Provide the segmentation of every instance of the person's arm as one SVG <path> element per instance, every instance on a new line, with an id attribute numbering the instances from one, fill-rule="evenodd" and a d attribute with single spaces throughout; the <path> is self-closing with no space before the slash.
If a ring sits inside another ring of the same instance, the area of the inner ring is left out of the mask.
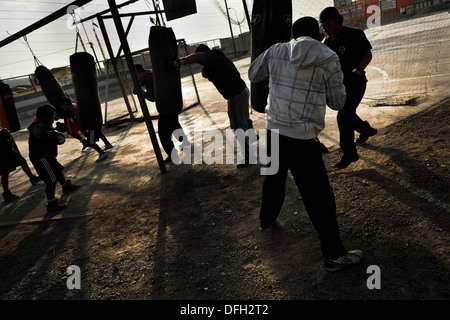
<path id="1" fill-rule="evenodd" d="M 268 50 L 264 52 L 255 59 L 251 64 L 248 71 L 248 77 L 250 81 L 255 83 L 263 81 L 268 79 L 269 77 L 269 72 L 267 54 Z"/>
<path id="2" fill-rule="evenodd" d="M 358 69 L 363 70 L 368 66 L 372 59 L 372 53 L 369 49 L 363 56 L 358 66 Z"/>
<path id="3" fill-rule="evenodd" d="M 199 63 L 201 64 L 206 62 L 206 56 L 204 53 L 200 52 L 196 53 L 193 53 L 185 57 L 177 58 L 179 59 L 174 62 L 179 66 L 177 67 L 183 66 L 189 64 L 195 63 Z"/>
<path id="4" fill-rule="evenodd" d="M 49 128 L 43 125 L 36 125 L 33 129 L 33 133 L 36 138 L 37 139 L 42 141 L 45 140 L 50 140 L 54 141 L 54 134 L 53 136 L 54 130 L 52 126 Z"/>
<path id="5" fill-rule="evenodd" d="M 355 34 L 355 42 L 358 43 L 358 50 L 362 53 L 362 57 L 357 66 L 357 70 L 364 71 L 367 66 L 368 66 L 372 59 L 372 53 L 371 51 L 372 47 L 363 30 L 356 29 Z"/>
<path id="6" fill-rule="evenodd" d="M 346 98 L 346 91 L 345 87 L 343 83 L 343 75 L 339 61 L 334 61 L 336 62 L 331 63 L 331 69 L 329 78 L 325 81 L 326 91 L 326 102 L 329 107 L 334 110 L 339 110 L 344 106 Z"/>
<path id="7" fill-rule="evenodd" d="M 71 106 L 71 111 L 74 121 L 74 123 L 79 123 L 78 114 L 77 109 L 73 106 Z"/>
<path id="8" fill-rule="evenodd" d="M 11 139 L 11 143 L 14 150 L 19 154 L 21 154 L 19 149 L 13 137 L 11 136 L 13 135 L 10 135 Z"/>

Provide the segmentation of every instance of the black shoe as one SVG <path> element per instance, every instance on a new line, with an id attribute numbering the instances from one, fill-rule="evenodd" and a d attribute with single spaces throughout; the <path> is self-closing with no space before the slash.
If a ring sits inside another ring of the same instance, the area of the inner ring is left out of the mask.
<path id="1" fill-rule="evenodd" d="M 351 163 L 356 161 L 359 160 L 359 156 L 360 155 L 356 154 L 352 156 L 350 156 L 344 155 L 339 162 L 335 164 L 335 167 L 339 169 L 342 169 L 348 167 Z"/>
<path id="2" fill-rule="evenodd" d="M 5 202 L 11 202 L 16 200 L 20 197 L 18 196 L 13 194 L 8 190 L 7 192 L 3 193 L 3 197 Z"/>
<path id="3" fill-rule="evenodd" d="M 41 179 L 37 176 L 34 176 L 34 175 L 29 179 L 31 184 L 34 186 L 38 184 L 38 183 Z"/>
<path id="4" fill-rule="evenodd" d="M 369 129 L 368 129 L 361 133 L 359 137 L 356 141 L 356 144 L 361 144 L 367 141 L 369 137 L 374 136 L 376 133 L 377 135 L 378 130 L 374 128 L 370 127 L 370 126 L 367 121 L 366 123 L 369 125 Z"/>
<path id="5" fill-rule="evenodd" d="M 68 193 L 72 191 L 78 190 L 80 187 L 80 186 L 72 184 L 71 180 L 66 180 L 66 184 L 62 185 L 63 193 Z"/>
<path id="6" fill-rule="evenodd" d="M 66 208 L 68 206 L 64 205 L 61 205 L 58 200 L 59 199 L 55 199 L 48 202 L 46 206 L 47 210 L 47 213 L 56 212 L 57 212 Z"/>

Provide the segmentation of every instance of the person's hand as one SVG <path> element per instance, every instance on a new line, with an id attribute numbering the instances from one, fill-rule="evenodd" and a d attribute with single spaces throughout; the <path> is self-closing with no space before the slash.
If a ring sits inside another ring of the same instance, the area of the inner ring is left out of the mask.
<path id="1" fill-rule="evenodd" d="M 62 133 L 55 131 L 54 130 L 53 135 L 54 137 L 57 144 L 57 145 L 61 145 L 65 143 L 65 137 Z"/>
<path id="2" fill-rule="evenodd" d="M 365 80 L 365 72 L 362 70 L 358 68 L 356 68 L 352 70 L 352 75 L 356 76 L 359 80 Z"/>
<path id="3" fill-rule="evenodd" d="M 174 69 L 178 70 L 180 68 L 181 64 L 180 59 L 178 58 L 171 58 L 173 59 L 169 59 L 169 66 Z"/>
<path id="4" fill-rule="evenodd" d="M 62 132 L 66 132 L 66 127 L 64 123 L 58 122 L 57 122 L 55 126 L 56 131 Z"/>

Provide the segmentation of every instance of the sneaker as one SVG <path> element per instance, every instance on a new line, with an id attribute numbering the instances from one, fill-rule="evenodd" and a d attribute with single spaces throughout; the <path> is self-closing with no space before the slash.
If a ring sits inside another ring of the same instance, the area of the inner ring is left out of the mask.
<path id="1" fill-rule="evenodd" d="M 66 193 L 76 190 L 80 188 L 80 186 L 72 184 L 71 180 L 66 180 L 66 185 L 65 183 L 62 187 L 64 193 Z"/>
<path id="2" fill-rule="evenodd" d="M 164 163 L 171 163 L 172 161 L 170 156 L 168 156 L 165 160 L 164 158 Z"/>
<path id="3" fill-rule="evenodd" d="M 5 202 L 11 202 L 16 200 L 20 197 L 18 196 L 13 194 L 9 191 L 6 192 L 2 194 Z"/>
<path id="4" fill-rule="evenodd" d="M 106 159 L 108 155 L 105 153 L 101 153 L 96 161 L 97 162 L 98 162 L 102 161 Z"/>
<path id="5" fill-rule="evenodd" d="M 111 149 L 114 147 L 110 144 L 108 145 L 106 145 L 103 150 L 106 151 Z"/>
<path id="6" fill-rule="evenodd" d="M 364 132 L 360 133 L 360 135 L 358 139 L 356 140 L 356 144 L 361 144 L 367 141 L 369 137 L 374 136 L 376 133 L 377 135 L 378 130 L 374 128 L 370 127 L 370 125 L 366 122 L 369 125 L 369 129 Z"/>
<path id="7" fill-rule="evenodd" d="M 353 265 L 359 263 L 362 259 L 363 252 L 360 250 L 351 250 L 353 251 L 348 251 L 347 254 L 336 259 L 325 259 L 324 264 L 327 271 L 331 272 L 335 272 L 345 267 Z"/>
<path id="8" fill-rule="evenodd" d="M 335 167 L 339 169 L 342 169 L 348 167 L 351 163 L 356 161 L 359 160 L 359 156 L 360 155 L 356 154 L 352 156 L 350 156 L 344 155 L 339 162 L 335 164 Z"/>
<path id="9" fill-rule="evenodd" d="M 59 199 L 55 199 L 55 200 L 48 201 L 46 207 L 47 207 L 47 211 L 48 213 L 52 212 L 56 212 L 63 209 L 67 207 L 66 205 L 61 205 L 58 200 Z"/>
<path id="10" fill-rule="evenodd" d="M 84 151 L 89 145 L 86 139 L 83 139 L 81 142 L 83 146 L 82 147 L 82 151 Z"/>
<path id="11" fill-rule="evenodd" d="M 30 181 L 33 186 L 37 185 L 37 184 L 41 179 L 37 176 L 32 176 L 30 179 Z"/>

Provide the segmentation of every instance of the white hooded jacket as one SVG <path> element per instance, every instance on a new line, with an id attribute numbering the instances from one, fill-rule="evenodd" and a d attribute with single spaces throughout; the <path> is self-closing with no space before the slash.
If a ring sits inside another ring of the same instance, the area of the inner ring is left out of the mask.
<path id="1" fill-rule="evenodd" d="M 343 84 L 343 75 L 338 56 L 324 44 L 308 36 L 303 36 L 286 43 L 280 43 L 273 45 L 252 62 L 248 72 L 250 82 L 260 82 L 269 79 L 269 100 L 266 109 L 267 129 L 278 129 L 280 134 L 294 138 L 307 140 L 315 138 L 325 126 L 325 115 L 326 105 L 335 110 L 342 108 L 346 98 L 345 88 Z"/>

